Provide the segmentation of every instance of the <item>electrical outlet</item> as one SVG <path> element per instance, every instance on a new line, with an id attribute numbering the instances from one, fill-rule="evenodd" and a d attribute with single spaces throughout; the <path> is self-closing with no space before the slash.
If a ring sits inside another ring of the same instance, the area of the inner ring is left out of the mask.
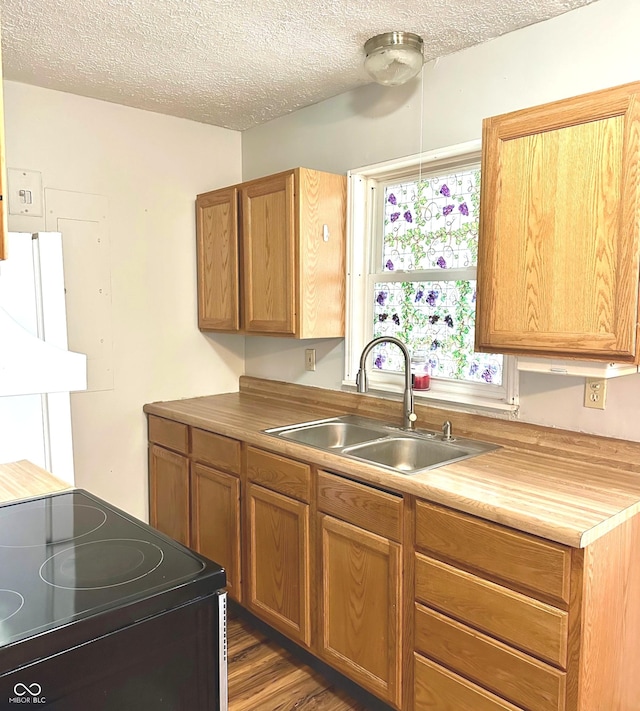
<path id="1" fill-rule="evenodd" d="M 316 371 L 316 353 L 315 349 L 305 349 L 305 370 L 310 371 Z"/>
<path id="2" fill-rule="evenodd" d="M 607 379 L 592 378 L 588 377 L 585 380 L 585 386 L 584 407 L 605 410 L 606 391 Z"/>

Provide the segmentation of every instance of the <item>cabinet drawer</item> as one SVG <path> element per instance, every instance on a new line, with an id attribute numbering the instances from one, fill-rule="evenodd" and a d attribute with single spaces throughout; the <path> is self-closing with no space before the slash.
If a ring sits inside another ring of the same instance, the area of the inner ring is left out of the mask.
<path id="1" fill-rule="evenodd" d="M 459 620 L 562 668 L 566 668 L 568 614 L 551 606 L 506 588 L 422 555 L 416 553 L 416 599 Z"/>
<path id="2" fill-rule="evenodd" d="M 401 541 L 402 527 L 402 498 L 344 478 L 321 471 L 318 475 L 318 509 L 335 517 L 397 542 Z"/>
<path id="3" fill-rule="evenodd" d="M 522 711 L 521 708 L 501 699 L 432 662 L 415 653 L 415 709 L 434 711 Z"/>
<path id="4" fill-rule="evenodd" d="M 239 475 L 241 468 L 241 449 L 240 442 L 230 438 L 192 427 L 191 438 L 191 453 L 194 460 L 209 464 L 228 472 Z"/>
<path id="5" fill-rule="evenodd" d="M 155 443 L 170 449 L 184 454 L 188 454 L 188 429 L 187 425 L 160 417 L 148 415 L 148 440 Z"/>
<path id="6" fill-rule="evenodd" d="M 302 463 L 251 447 L 247 451 L 247 473 L 250 480 L 260 484 L 265 487 L 307 503 L 310 499 L 310 467 Z"/>
<path id="7" fill-rule="evenodd" d="M 415 633 L 415 649 L 447 667 L 507 699 L 533 711 L 563 711 L 567 674 L 530 657 L 435 611 L 416 604 Z"/>
<path id="8" fill-rule="evenodd" d="M 416 508 L 416 546 L 422 550 L 464 565 L 536 593 L 541 593 L 564 603 L 569 603 L 571 553 L 570 549 L 554 543 L 467 515 L 424 502 L 418 501 Z"/>

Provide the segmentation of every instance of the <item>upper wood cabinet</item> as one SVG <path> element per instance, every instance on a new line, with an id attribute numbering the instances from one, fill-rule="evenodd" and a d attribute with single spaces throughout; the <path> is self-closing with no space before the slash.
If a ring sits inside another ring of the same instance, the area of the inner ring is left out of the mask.
<path id="1" fill-rule="evenodd" d="M 295 335 L 296 291 L 295 267 L 296 263 L 295 236 L 294 173 L 285 173 L 254 182 L 241 188 L 242 225 L 244 321 L 245 329 L 249 331 Z M 321 241 L 322 237 L 320 233 L 315 236 Z"/>
<path id="2" fill-rule="evenodd" d="M 477 298 L 476 349 L 482 351 L 638 363 L 638 322 L 640 109 L 640 83 L 635 83 L 484 120 Z"/>
<path id="3" fill-rule="evenodd" d="M 238 190 L 233 187 L 199 196 L 197 200 L 197 248 L 198 302 L 199 327 L 204 330 L 219 330 L 234 331 L 239 329 L 238 236 Z"/>
<path id="4" fill-rule="evenodd" d="M 200 329 L 251 334 L 276 335 L 304 338 L 340 337 L 344 334 L 346 187 L 346 177 L 300 168 L 201 195 L 197 198 L 198 301 Z"/>

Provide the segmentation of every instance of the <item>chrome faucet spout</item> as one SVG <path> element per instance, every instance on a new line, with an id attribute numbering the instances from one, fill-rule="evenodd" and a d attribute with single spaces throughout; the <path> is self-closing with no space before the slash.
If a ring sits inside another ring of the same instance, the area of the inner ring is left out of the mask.
<path id="1" fill-rule="evenodd" d="M 383 337 L 373 338 L 364 348 L 360 356 L 359 369 L 356 378 L 357 393 L 366 393 L 368 389 L 368 382 L 366 370 L 366 358 L 374 347 L 382 343 L 389 343 L 398 346 L 402 352 L 404 357 L 405 375 L 405 383 L 403 403 L 403 428 L 413 430 L 415 427 L 415 422 L 417 417 L 414 411 L 414 399 L 412 387 L 412 380 L 410 364 L 410 355 L 405 343 L 394 337 Z"/>

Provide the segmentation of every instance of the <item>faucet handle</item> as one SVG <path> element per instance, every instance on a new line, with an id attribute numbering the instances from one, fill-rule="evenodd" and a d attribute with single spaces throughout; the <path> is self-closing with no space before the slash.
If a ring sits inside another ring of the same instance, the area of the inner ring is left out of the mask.
<path id="1" fill-rule="evenodd" d="M 450 441 L 454 439 L 452 435 L 452 426 L 451 421 L 447 420 L 443 423 L 442 430 L 442 441 Z"/>
<path id="2" fill-rule="evenodd" d="M 368 381 L 366 371 L 364 368 L 360 368 L 356 375 L 356 389 L 358 393 L 366 393 L 368 389 Z"/>

